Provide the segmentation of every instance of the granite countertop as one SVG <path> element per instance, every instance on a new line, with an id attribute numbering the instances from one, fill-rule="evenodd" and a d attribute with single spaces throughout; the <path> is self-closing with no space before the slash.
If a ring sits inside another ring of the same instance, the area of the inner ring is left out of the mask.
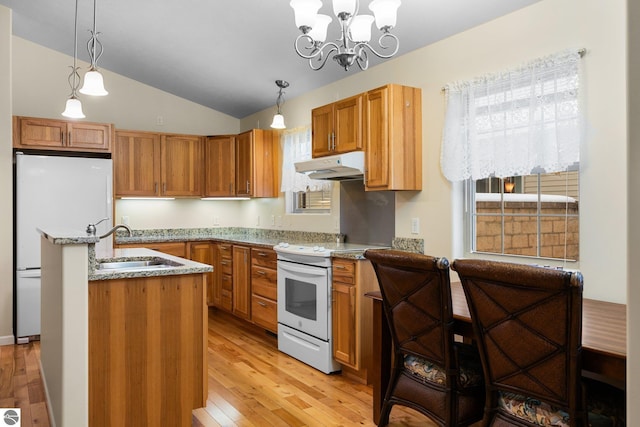
<path id="1" fill-rule="evenodd" d="M 115 249 L 112 257 L 92 260 L 90 255 L 90 268 L 88 279 L 90 281 L 135 278 L 204 273 L 213 272 L 213 267 L 209 265 L 144 248 L 132 248 L 128 249 Z M 148 270 L 96 270 L 95 265 L 99 262 L 112 262 L 135 261 L 137 260 L 166 260 L 169 266 L 161 268 Z M 91 265 L 95 266 L 92 270 Z"/>
<path id="2" fill-rule="evenodd" d="M 133 236 L 126 236 L 120 232 L 116 234 L 115 239 L 116 244 L 176 242 L 215 240 L 232 243 L 241 243 L 271 248 L 281 242 L 298 243 L 308 243 L 335 242 L 340 233 L 328 233 L 282 230 L 260 229 L 233 227 L 223 228 L 166 229 L 133 230 Z M 424 239 L 417 239 L 396 237 L 391 244 L 391 248 L 419 253 L 423 253 L 424 247 Z M 363 251 L 357 252 L 334 253 L 334 257 L 354 259 L 363 259 Z"/>

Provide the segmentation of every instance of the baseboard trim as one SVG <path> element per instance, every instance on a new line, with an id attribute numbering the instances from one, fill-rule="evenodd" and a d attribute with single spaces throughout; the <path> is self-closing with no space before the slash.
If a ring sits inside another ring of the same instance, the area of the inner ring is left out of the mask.
<path id="1" fill-rule="evenodd" d="M 15 339 L 13 335 L 9 335 L 5 336 L 0 336 L 0 346 L 11 345 L 12 345 L 15 343 Z"/>
<path id="2" fill-rule="evenodd" d="M 56 427 L 56 421 L 53 413 L 51 401 L 49 391 L 47 385 L 46 379 L 42 365 L 41 360 L 39 362 L 39 366 L 41 378 L 43 383 L 43 387 L 45 392 L 45 400 L 46 400 L 50 423 L 51 427 Z"/>

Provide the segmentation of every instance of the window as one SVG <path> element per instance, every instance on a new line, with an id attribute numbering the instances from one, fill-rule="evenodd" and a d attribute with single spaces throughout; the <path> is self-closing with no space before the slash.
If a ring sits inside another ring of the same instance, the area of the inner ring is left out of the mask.
<path id="1" fill-rule="evenodd" d="M 331 213 L 332 181 L 311 180 L 307 175 L 295 172 L 294 162 L 311 159 L 311 130 L 309 125 L 305 127 L 286 131 L 282 135 L 283 153 L 282 182 L 281 189 L 285 194 L 287 212 L 294 213 Z"/>
<path id="2" fill-rule="evenodd" d="M 469 208 L 467 230 L 467 251 L 474 252 L 568 260 L 579 260 L 579 175 L 577 171 L 566 172 L 533 174 L 502 179 L 492 177 L 468 182 L 466 195 Z"/>
<path id="3" fill-rule="evenodd" d="M 451 181 L 465 181 L 466 249 L 471 252 L 576 260 L 579 256 L 579 185 L 578 181 L 579 149 L 582 133 L 580 95 L 580 51 L 567 51 L 530 62 L 516 69 L 487 75 L 465 82 L 456 82 L 445 87 L 447 106 L 442 145 L 441 162 L 443 174 Z"/>

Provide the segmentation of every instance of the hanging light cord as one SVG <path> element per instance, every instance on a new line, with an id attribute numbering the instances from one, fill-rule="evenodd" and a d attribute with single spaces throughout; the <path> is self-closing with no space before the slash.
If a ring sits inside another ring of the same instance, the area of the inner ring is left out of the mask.
<path id="1" fill-rule="evenodd" d="M 80 77 L 78 72 L 78 68 L 76 63 L 77 59 L 77 33 L 78 11 L 78 0 L 76 0 L 75 5 L 74 35 L 74 54 L 72 70 L 69 76 L 68 80 L 72 90 L 70 97 L 75 99 L 77 96 L 77 92 L 80 81 Z"/>
<path id="2" fill-rule="evenodd" d="M 281 80 L 276 80 L 276 84 L 279 88 L 279 91 L 278 96 L 276 102 L 277 110 L 277 114 L 281 114 L 281 106 L 284 102 L 284 96 L 283 89 L 288 87 L 289 83 L 285 81 Z"/>
<path id="3" fill-rule="evenodd" d="M 97 38 L 100 33 L 96 31 L 97 2 L 97 0 L 94 0 L 93 28 L 93 30 L 90 30 L 91 36 L 87 43 L 87 48 L 91 61 L 91 65 L 90 69 L 93 70 L 97 69 L 97 64 L 98 60 L 102 55 L 103 51 L 103 47 L 101 42 Z"/>

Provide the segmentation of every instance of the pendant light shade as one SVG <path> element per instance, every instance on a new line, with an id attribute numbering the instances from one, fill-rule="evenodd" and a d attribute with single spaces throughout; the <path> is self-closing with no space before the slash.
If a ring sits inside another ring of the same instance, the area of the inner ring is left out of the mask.
<path id="1" fill-rule="evenodd" d="M 98 70 L 97 63 L 103 52 L 103 47 L 101 43 L 98 39 L 98 33 L 96 29 L 97 0 L 94 0 L 93 29 L 91 32 L 91 37 L 87 43 L 87 47 L 91 61 L 91 64 L 89 70 L 84 77 L 84 83 L 82 87 L 79 91 L 83 94 L 95 96 L 105 96 L 109 94 L 104 87 L 103 75 Z"/>
<path id="2" fill-rule="evenodd" d="M 278 129 L 285 129 L 286 127 L 285 123 L 284 122 L 284 118 L 282 114 L 275 114 L 272 121 L 271 128 Z"/>
<path id="3" fill-rule="evenodd" d="M 284 118 L 281 112 L 281 106 L 284 102 L 284 96 L 283 89 L 288 87 L 289 83 L 285 81 L 281 80 L 276 80 L 276 84 L 279 88 L 278 96 L 276 103 L 277 108 L 277 112 L 274 116 L 272 121 L 271 128 L 278 129 L 285 129 L 286 127 L 284 122 Z"/>
<path id="4" fill-rule="evenodd" d="M 64 111 L 62 115 L 69 118 L 86 118 L 82 110 L 82 104 L 78 98 L 71 96 L 66 102 L 66 106 Z"/>
<path id="5" fill-rule="evenodd" d="M 77 97 L 78 88 L 80 81 L 77 64 L 77 31 L 78 9 L 78 0 L 76 0 L 75 3 L 74 32 L 74 51 L 73 64 L 70 68 L 72 69 L 68 79 L 69 84 L 71 88 L 71 93 L 67 99 L 65 109 L 62 113 L 63 117 L 74 118 L 85 118 L 80 100 Z"/>
<path id="6" fill-rule="evenodd" d="M 79 91 L 83 94 L 95 96 L 104 96 L 108 94 L 104 87 L 103 77 L 101 73 L 95 69 L 92 68 L 85 74 L 84 79 L 84 83 L 82 87 Z"/>

